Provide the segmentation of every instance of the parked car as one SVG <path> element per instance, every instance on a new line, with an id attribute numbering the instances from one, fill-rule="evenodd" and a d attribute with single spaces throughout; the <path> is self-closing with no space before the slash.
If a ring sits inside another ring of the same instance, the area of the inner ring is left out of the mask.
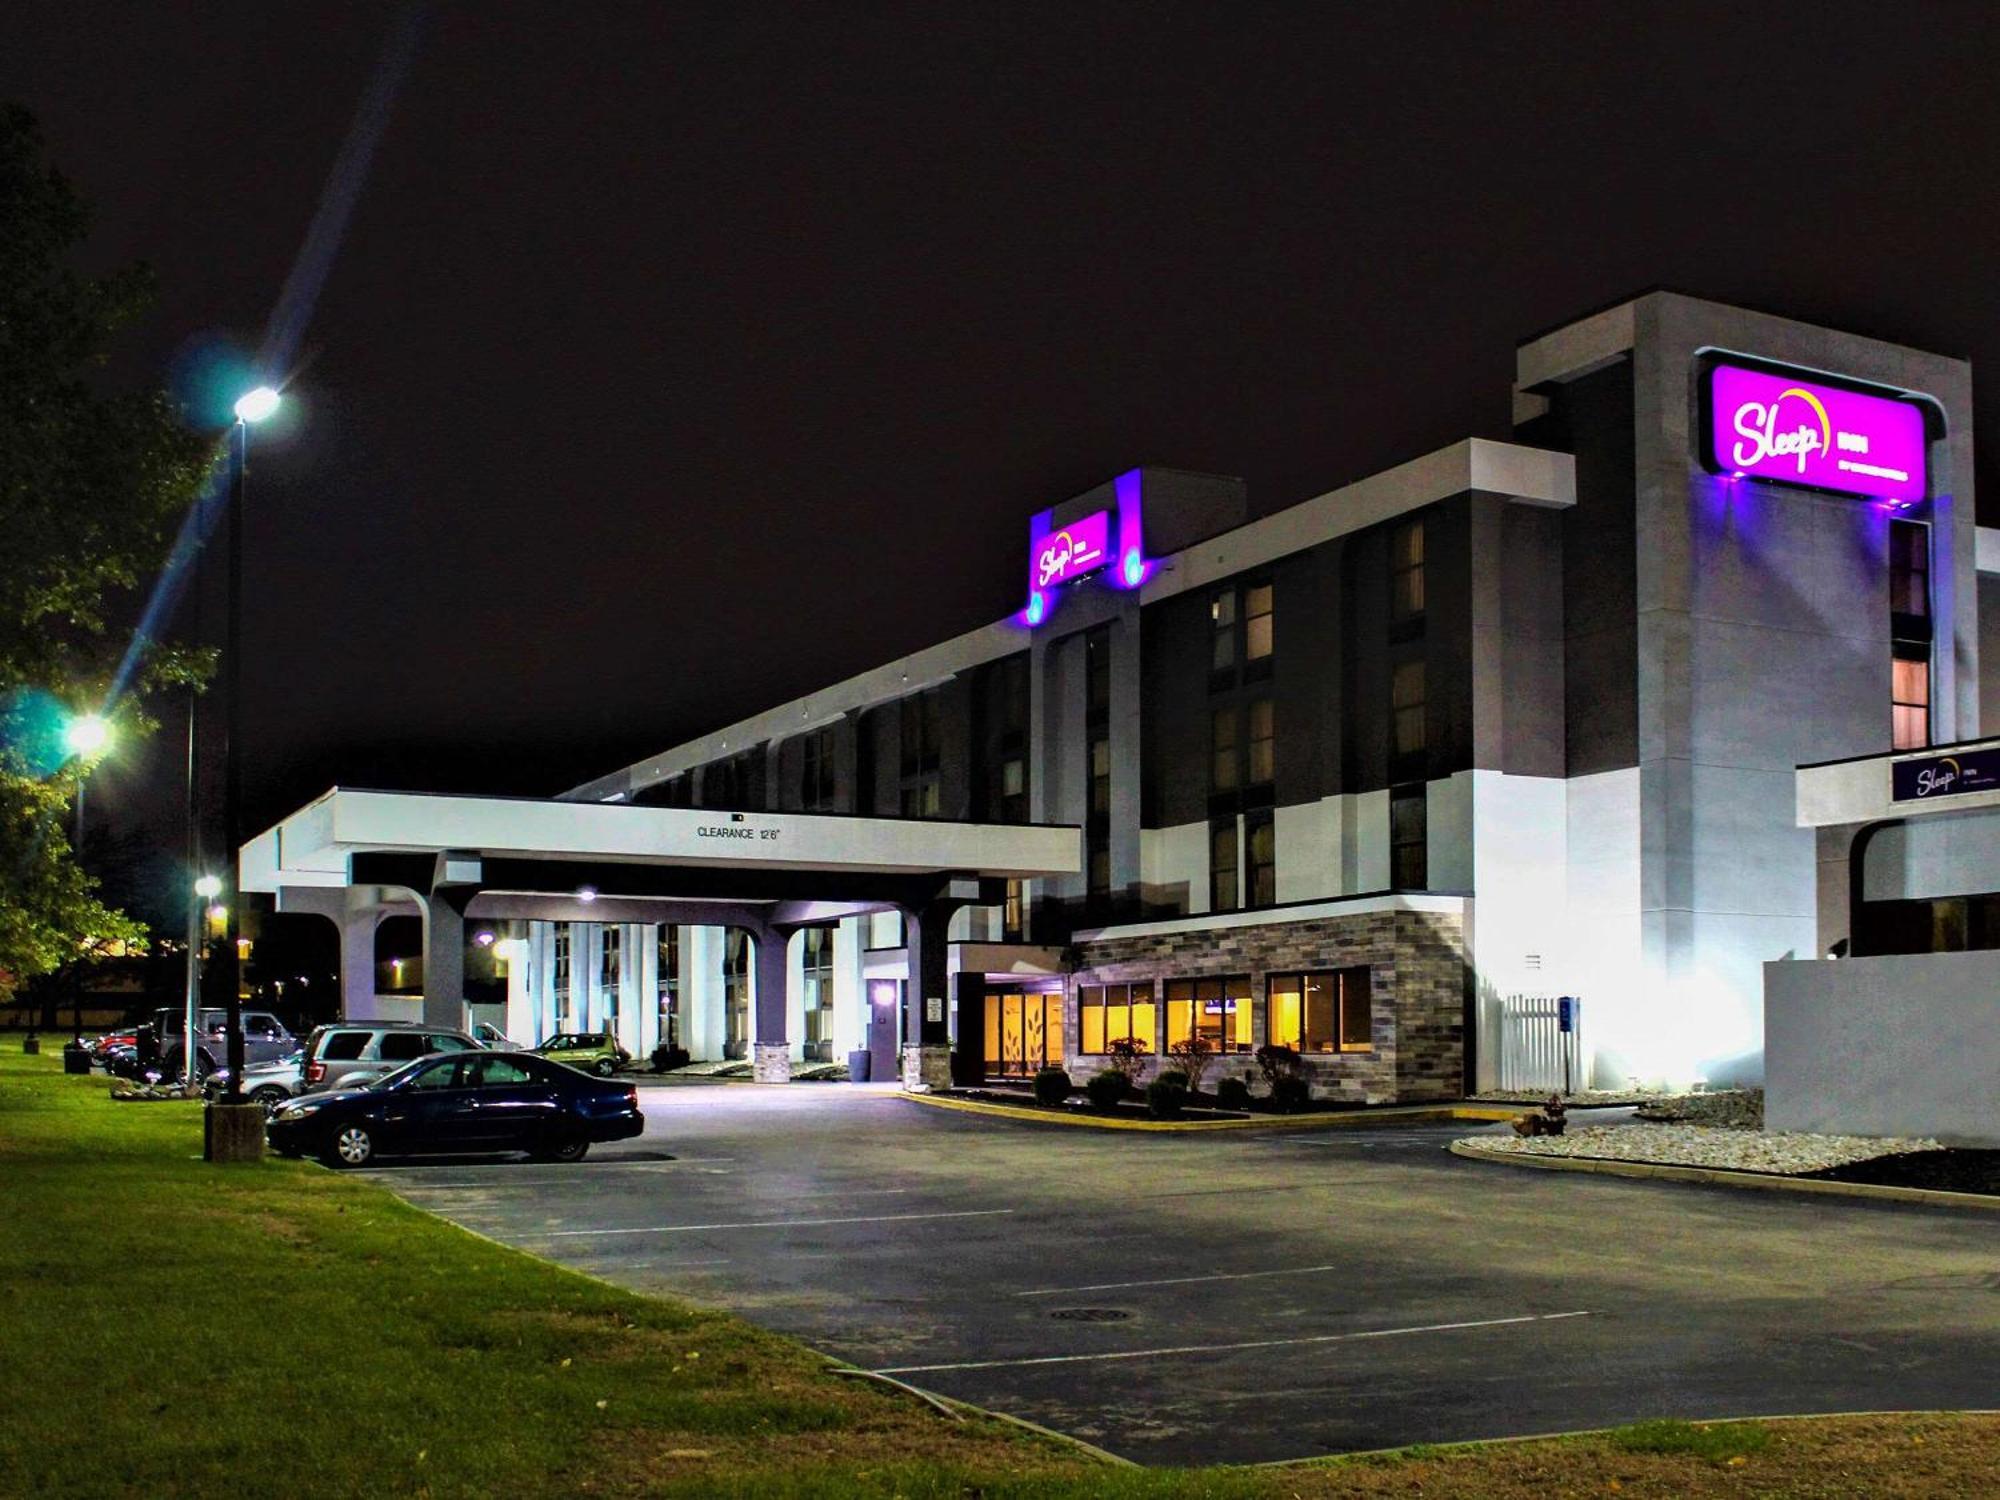
<path id="1" fill-rule="evenodd" d="M 631 1138 L 645 1129 L 635 1086 L 604 1083 L 528 1052 L 495 1053 L 483 1050 L 424 1057 L 363 1088 L 305 1095 L 279 1107 L 268 1122 L 266 1135 L 274 1151 L 289 1156 L 316 1154 L 333 1167 L 359 1167 L 385 1156 L 424 1153 L 474 1153 L 524 1151 L 542 1160 L 581 1161 L 593 1143 Z"/>
<path id="2" fill-rule="evenodd" d="M 535 1053 L 574 1068 L 608 1078 L 618 1069 L 630 1063 L 630 1055 L 610 1035 L 603 1033 L 557 1033 L 531 1050 Z"/>
<path id="3" fill-rule="evenodd" d="M 136 1034 L 133 1029 L 125 1028 L 108 1032 L 85 1043 L 86 1049 L 94 1060 L 102 1061 L 111 1049 L 133 1049 L 136 1045 Z"/>
<path id="4" fill-rule="evenodd" d="M 245 1067 L 241 1091 L 244 1097 L 271 1108 L 303 1092 L 304 1049 L 302 1048 L 277 1061 Z M 228 1068 L 217 1068 L 204 1079 L 202 1085 L 205 1094 L 211 1099 L 220 1098 L 226 1092 L 229 1076 Z M 358 1087 L 385 1075 L 401 1064 L 379 1063 L 374 1065 L 376 1070 L 351 1073 L 346 1076 L 345 1086 Z"/>
<path id="5" fill-rule="evenodd" d="M 246 1008 L 241 1012 L 245 1066 L 276 1061 L 299 1047 L 299 1040 L 271 1012 Z M 204 1076 L 227 1061 L 226 1010 L 206 1007 L 197 1012 L 196 1075 Z M 185 1029 L 185 1008 L 167 1007 L 153 1011 L 152 1022 L 167 1073 L 178 1075 L 182 1070 L 182 1034 Z"/>
<path id="6" fill-rule="evenodd" d="M 479 1042 L 465 1032 L 404 1021 L 373 1020 L 335 1023 L 316 1027 L 305 1042 L 301 1092 L 327 1092 L 347 1087 L 350 1080 L 357 1083 L 377 1079 L 403 1064 L 434 1053 L 482 1050 Z"/>
<path id="7" fill-rule="evenodd" d="M 477 1022 L 470 1029 L 470 1034 L 484 1047 L 490 1050 L 501 1051 L 523 1050 L 522 1044 L 511 1039 L 490 1023 Z"/>

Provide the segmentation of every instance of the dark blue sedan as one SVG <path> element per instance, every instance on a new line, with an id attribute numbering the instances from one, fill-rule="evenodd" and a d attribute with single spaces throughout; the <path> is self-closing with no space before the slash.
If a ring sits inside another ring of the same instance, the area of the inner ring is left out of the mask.
<path id="1" fill-rule="evenodd" d="M 608 1082 L 524 1052 L 439 1053 L 417 1060 L 363 1088 L 301 1097 L 279 1108 L 266 1125 L 271 1148 L 285 1156 L 319 1155 L 330 1167 L 360 1167 L 381 1156 L 426 1153 L 475 1153 L 524 1151 L 539 1159 L 567 1162 L 581 1161 L 593 1143 L 635 1137 L 645 1129 L 635 1087 Z"/>

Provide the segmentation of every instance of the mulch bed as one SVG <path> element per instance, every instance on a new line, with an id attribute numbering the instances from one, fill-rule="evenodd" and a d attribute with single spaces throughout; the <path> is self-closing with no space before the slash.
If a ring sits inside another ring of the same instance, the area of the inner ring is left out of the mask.
<path id="1" fill-rule="evenodd" d="M 1928 1189 L 1975 1194 L 2000 1195 L 2000 1150 L 1953 1148 L 1885 1156 L 1805 1175 L 1826 1180 Z"/>

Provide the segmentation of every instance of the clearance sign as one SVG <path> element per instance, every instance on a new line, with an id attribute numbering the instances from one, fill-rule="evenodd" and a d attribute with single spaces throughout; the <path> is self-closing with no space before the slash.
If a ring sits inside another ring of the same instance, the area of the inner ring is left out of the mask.
<path id="1" fill-rule="evenodd" d="M 1908 502 L 1924 498 L 1929 491 L 1925 413 L 1919 402 L 1825 384 L 1776 367 L 1753 367 L 1718 361 L 1709 366 L 1703 378 L 1704 467 L 1733 478 L 1752 478 L 1872 498 Z"/>

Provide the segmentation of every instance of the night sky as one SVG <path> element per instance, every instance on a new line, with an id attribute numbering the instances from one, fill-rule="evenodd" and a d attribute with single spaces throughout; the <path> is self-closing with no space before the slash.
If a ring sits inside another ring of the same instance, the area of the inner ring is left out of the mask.
<path id="1" fill-rule="evenodd" d="M 333 783 L 545 794 L 1018 607 L 1027 515 L 1138 463 L 1242 474 L 1263 513 L 1471 434 L 1506 437 L 1516 340 L 1655 284 L 1972 357 L 2000 356 L 1991 255 L 2000 238 L 2000 103 L 1989 5 L 1055 5 L 443 5 L 434 9 L 304 342 L 287 431 L 261 434 L 252 469 L 246 652 L 250 824 L 258 827 Z M 64 4 L 15 4 L 0 27 L 0 89 L 41 116 L 53 157 L 99 210 L 90 264 L 150 261 L 162 295 L 121 352 L 120 378 L 163 380 L 220 337 L 256 347 L 394 17 L 360 4 Z M 165 734 L 98 773 L 92 815 L 171 832 L 181 759 L 171 714 Z M 2000 405 L 1982 419 L 1980 450 L 2000 455 Z"/>

